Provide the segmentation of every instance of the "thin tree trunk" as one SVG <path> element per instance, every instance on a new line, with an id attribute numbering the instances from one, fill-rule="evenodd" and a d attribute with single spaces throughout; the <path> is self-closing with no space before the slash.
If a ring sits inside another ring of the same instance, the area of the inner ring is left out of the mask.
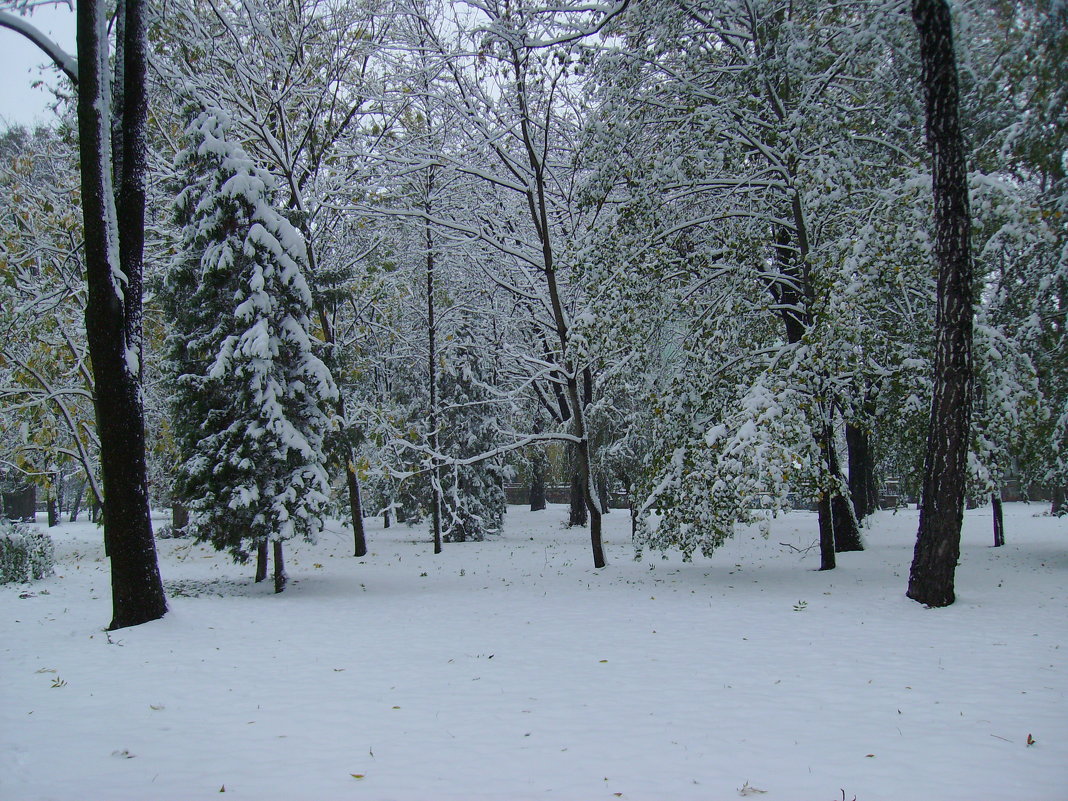
<path id="1" fill-rule="evenodd" d="M 1000 491 L 996 491 L 992 494 L 991 499 L 993 518 L 993 531 L 994 547 L 1000 547 L 1005 545 L 1004 527 L 1003 506 Z"/>
<path id="2" fill-rule="evenodd" d="M 70 511 L 69 522 L 76 523 L 84 494 L 86 482 L 83 480 L 79 485 L 73 497 L 69 512 Z"/>
<path id="3" fill-rule="evenodd" d="M 438 430 L 436 371 L 436 326 L 434 294 L 435 286 L 435 262 L 432 236 L 429 222 L 425 222 L 426 259 L 426 282 L 428 325 L 428 372 L 429 394 L 429 442 L 433 455 L 434 464 L 430 475 L 432 502 L 431 516 L 434 554 L 442 553 L 441 511 L 442 505 L 440 478 L 440 469 L 437 464 L 437 454 L 439 445 Z M 431 172 L 427 180 L 427 198 L 431 195 L 433 187 L 433 177 Z"/>
<path id="4" fill-rule="evenodd" d="M 59 523 L 59 510 L 54 489 L 56 480 L 54 475 L 49 477 L 48 484 L 46 488 L 46 503 L 47 523 L 48 527 L 56 527 Z"/>
<path id="5" fill-rule="evenodd" d="M 540 511 L 546 509 L 545 484 L 545 471 L 546 465 L 544 455 L 540 445 L 534 445 L 530 462 L 530 485 L 528 495 L 528 500 L 531 511 Z M 542 430 L 542 424 L 540 416 L 536 416 L 533 425 L 533 434 L 540 434 Z"/>
<path id="6" fill-rule="evenodd" d="M 383 519 L 383 528 L 388 530 L 391 526 L 392 520 L 392 516 L 390 511 L 388 508 L 382 511 Z"/>
<path id="7" fill-rule="evenodd" d="M 945 0 L 913 0 L 912 13 L 919 35 L 927 114 L 927 139 L 933 158 L 934 250 L 937 269 L 934 380 L 922 493 L 919 530 L 906 594 L 917 602 L 936 607 L 947 606 L 955 601 L 954 580 L 959 551 L 965 489 L 972 392 L 973 281 L 969 239 L 970 219 L 964 144 L 959 124 L 958 89 L 950 12 Z"/>
<path id="8" fill-rule="evenodd" d="M 283 541 L 274 539 L 273 544 L 274 572 L 274 590 L 276 594 L 284 591 L 287 581 L 283 558 Z"/>
<path id="9" fill-rule="evenodd" d="M 836 569 L 834 525 L 829 492 L 824 490 L 818 501 L 819 540 L 821 560 L 820 571 Z"/>
<path id="10" fill-rule="evenodd" d="M 346 464 L 346 476 L 354 536 L 354 557 L 364 557 L 367 553 L 366 537 L 363 517 L 361 493 L 358 479 L 350 450 Z"/>
<path id="11" fill-rule="evenodd" d="M 112 195 L 108 80 L 105 13 L 101 0 L 78 0 L 77 31 L 79 57 L 78 112 L 87 285 L 86 330 L 94 376 L 96 413 L 104 494 L 104 538 L 112 569 L 113 618 L 109 627 L 113 630 L 161 618 L 167 608 L 159 573 L 148 504 L 144 427 L 139 380 L 141 358 L 140 305 L 144 202 L 145 43 L 144 0 L 127 0 L 122 56 L 124 63 L 124 167 L 118 197 Z"/>
<path id="12" fill-rule="evenodd" d="M 265 580 L 267 576 L 268 566 L 268 540 L 262 539 L 257 544 L 257 561 L 255 577 L 255 582 L 258 583 Z"/>
<path id="13" fill-rule="evenodd" d="M 588 521 L 588 514 L 583 486 L 583 479 L 577 466 L 578 459 L 576 446 L 571 445 L 572 455 L 572 468 L 570 476 L 569 503 L 569 516 L 568 527 L 585 526 Z"/>

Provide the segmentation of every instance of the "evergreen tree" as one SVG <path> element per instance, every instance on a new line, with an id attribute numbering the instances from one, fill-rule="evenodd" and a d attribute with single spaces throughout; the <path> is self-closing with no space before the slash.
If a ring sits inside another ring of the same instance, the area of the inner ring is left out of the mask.
<path id="1" fill-rule="evenodd" d="M 186 130 L 189 146 L 177 158 L 177 168 L 186 185 L 175 203 L 182 240 L 166 280 L 162 298 L 173 325 L 166 345 L 175 437 L 180 455 L 177 492 L 188 506 L 195 535 L 245 562 L 252 544 L 265 556 L 267 541 L 274 541 L 276 592 L 284 588 L 280 542 L 298 535 L 311 540 L 319 532 L 329 491 L 323 443 L 331 422 L 325 409 L 338 396 L 332 377 L 313 349 L 309 317 L 312 301 L 303 273 L 306 263 L 304 241 L 295 227 L 271 205 L 275 181 L 226 136 L 230 121 L 225 113 L 212 108 L 198 115 Z"/>
<path id="2" fill-rule="evenodd" d="M 467 323 L 462 323 L 456 331 L 439 377 L 440 411 L 440 443 L 445 451 L 457 454 L 460 463 L 440 472 L 442 503 L 443 540 L 450 542 L 475 541 L 500 532 L 506 504 L 503 488 L 506 468 L 501 457 L 490 458 L 471 464 L 462 464 L 463 456 L 491 452 L 500 440 L 500 429 L 492 412 L 497 406 L 483 372 L 485 361 Z"/>

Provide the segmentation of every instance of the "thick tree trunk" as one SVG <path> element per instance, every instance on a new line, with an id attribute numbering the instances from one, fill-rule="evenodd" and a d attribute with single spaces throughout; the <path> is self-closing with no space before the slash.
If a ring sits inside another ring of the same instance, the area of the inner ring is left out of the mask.
<path id="1" fill-rule="evenodd" d="M 105 10 L 100 0 L 80 0 L 77 5 L 79 146 L 81 161 L 86 273 L 87 277 L 86 330 L 96 391 L 95 402 L 104 493 L 105 542 L 112 569 L 113 617 L 110 630 L 135 625 L 162 617 L 167 608 L 158 566 L 149 513 L 143 416 L 139 381 L 140 361 L 140 302 L 144 204 L 145 36 L 143 0 L 127 0 L 123 57 L 125 62 L 124 167 L 118 199 L 108 191 L 112 188 Z M 120 220 L 115 205 L 123 212 Z"/>
<path id="2" fill-rule="evenodd" d="M 1050 515 L 1058 517 L 1068 514 L 1068 507 L 1066 507 L 1066 491 L 1064 486 L 1058 486 L 1053 488 L 1051 495 L 1051 504 Z"/>
<path id="3" fill-rule="evenodd" d="M 274 539 L 273 544 L 274 574 L 274 590 L 276 594 L 284 591 L 287 581 L 283 558 L 283 541 Z"/>
<path id="4" fill-rule="evenodd" d="M 367 553 L 367 547 L 362 508 L 362 501 L 359 483 L 355 468 L 352 462 L 352 455 L 350 450 L 346 463 L 346 480 L 348 489 L 350 510 L 354 535 L 354 557 L 364 557 Z"/>
<path id="5" fill-rule="evenodd" d="M 383 519 L 383 528 L 388 530 L 391 526 L 392 522 L 392 516 L 390 511 L 388 508 L 382 511 Z"/>
<path id="6" fill-rule="evenodd" d="M 955 600 L 954 583 L 963 513 L 972 394 L 973 281 L 969 239 L 970 219 L 964 144 L 959 124 L 958 91 L 950 12 L 945 0 L 913 0 L 912 13 L 919 35 L 926 101 L 928 145 L 933 155 L 934 245 L 937 274 L 936 350 L 934 360 L 934 382 L 922 492 L 919 531 L 906 595 L 918 602 L 934 607 L 947 606 Z"/>
<path id="7" fill-rule="evenodd" d="M 871 447 L 869 432 L 848 422 L 845 429 L 848 454 L 848 481 L 851 500 L 857 520 L 861 522 L 878 509 L 878 489 L 876 485 L 874 469 L 874 458 Z"/>
<path id="8" fill-rule="evenodd" d="M 189 513 L 187 508 L 181 503 L 176 501 L 172 503 L 172 531 L 177 533 L 184 532 L 189 522 Z"/>
<path id="9" fill-rule="evenodd" d="M 992 493 L 991 499 L 993 522 L 993 531 L 994 547 L 1000 547 L 1005 545 L 1003 507 L 1000 491 Z"/>
<path id="10" fill-rule="evenodd" d="M 257 560 L 255 578 L 255 582 L 258 583 L 265 580 L 267 576 L 269 552 L 268 547 L 268 541 L 265 538 L 257 543 Z"/>

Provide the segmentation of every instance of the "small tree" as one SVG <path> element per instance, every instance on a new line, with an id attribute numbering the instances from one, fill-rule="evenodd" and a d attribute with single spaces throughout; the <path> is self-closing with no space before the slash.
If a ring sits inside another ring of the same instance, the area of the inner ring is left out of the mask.
<path id="1" fill-rule="evenodd" d="M 174 204 L 182 234 L 178 254 L 166 278 L 162 301 L 174 325 L 166 345 L 175 437 L 180 457 L 177 484 L 178 495 L 188 506 L 195 535 L 245 562 L 252 544 L 261 553 L 257 580 L 265 576 L 266 542 L 274 541 L 276 592 L 285 588 L 281 542 L 298 535 L 310 540 L 319 532 L 329 491 L 323 442 L 331 422 L 325 408 L 338 394 L 331 375 L 313 351 L 309 315 L 313 302 L 303 274 L 306 259 L 303 239 L 295 227 L 271 205 L 276 183 L 266 171 L 257 168 L 241 148 L 226 138 L 230 120 L 225 113 L 211 108 L 198 115 L 186 130 L 189 145 L 176 160 L 185 187 Z"/>

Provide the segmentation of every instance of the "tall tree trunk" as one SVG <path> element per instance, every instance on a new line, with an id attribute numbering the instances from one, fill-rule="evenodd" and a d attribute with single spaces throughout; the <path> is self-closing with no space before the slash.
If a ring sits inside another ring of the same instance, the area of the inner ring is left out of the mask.
<path id="1" fill-rule="evenodd" d="M 829 492 L 825 491 L 819 496 L 818 504 L 819 543 L 820 547 L 821 562 L 820 571 L 836 569 L 835 541 L 833 519 Z"/>
<path id="2" fill-rule="evenodd" d="M 913 0 L 912 13 L 919 35 L 927 113 L 927 140 L 933 157 L 934 251 L 938 275 L 933 397 L 928 431 L 919 528 L 907 593 L 908 597 L 929 606 L 947 606 L 955 601 L 954 578 L 960 547 L 972 399 L 973 280 L 969 238 L 970 219 L 964 144 L 959 124 L 958 89 L 950 12 L 945 0 Z"/>
<path id="3" fill-rule="evenodd" d="M 287 581 L 283 558 L 283 542 L 280 540 L 273 540 L 274 582 L 274 590 L 276 594 L 284 591 Z"/>
<path id="4" fill-rule="evenodd" d="M 1003 506 L 1000 490 L 992 493 L 991 499 L 993 523 L 993 531 L 994 547 L 1000 547 L 1005 545 L 1004 527 Z"/>
<path id="5" fill-rule="evenodd" d="M 354 557 L 364 557 L 367 553 L 367 547 L 363 516 L 361 493 L 357 474 L 352 459 L 352 454 L 350 448 L 346 462 L 346 476 L 354 536 Z"/>
<path id="6" fill-rule="evenodd" d="M 267 576 L 269 551 L 268 548 L 268 540 L 262 539 L 257 544 L 257 560 L 255 578 L 255 582 L 258 583 L 265 580 Z"/>
<path id="7" fill-rule="evenodd" d="M 442 506 L 440 475 L 440 469 L 437 463 L 437 454 L 439 446 L 438 430 L 436 368 L 436 327 L 434 294 L 435 286 L 435 263 L 433 241 L 429 222 L 425 222 L 427 310 L 428 318 L 428 362 L 429 408 L 429 442 L 432 453 L 433 466 L 430 475 L 432 503 L 431 516 L 434 554 L 440 554 L 442 550 L 441 514 Z M 427 198 L 431 196 L 433 188 L 433 174 L 429 173 L 427 181 Z"/>
<path id="8" fill-rule="evenodd" d="M 869 432 L 847 421 L 845 430 L 848 455 L 848 481 L 851 500 L 857 520 L 861 522 L 878 508 L 878 495 L 874 472 L 874 462 Z"/>
<path id="9" fill-rule="evenodd" d="M 144 0 L 127 0 L 122 56 L 124 63 L 124 159 L 118 197 L 112 196 L 107 43 L 105 12 L 102 0 L 79 0 L 77 6 L 79 139 L 87 285 L 86 330 L 94 376 L 95 403 L 104 493 L 105 543 L 112 567 L 113 618 L 109 627 L 113 630 L 161 618 L 167 609 L 159 572 L 149 513 L 143 416 L 139 378 L 141 358 L 141 279 L 143 247 L 145 140 L 145 43 Z"/>

